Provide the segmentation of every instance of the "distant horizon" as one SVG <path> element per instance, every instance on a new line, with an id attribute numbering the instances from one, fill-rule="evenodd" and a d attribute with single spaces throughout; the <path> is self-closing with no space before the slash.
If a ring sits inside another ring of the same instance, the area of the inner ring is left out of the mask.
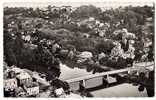
<path id="1" fill-rule="evenodd" d="M 40 2 L 42 3 L 37 2 L 39 3 L 32 2 L 34 3 L 30 2 L 7 2 L 9 3 L 5 3 L 4 2 L 3 7 L 26 7 L 31 8 L 29 7 L 36 8 L 43 8 L 48 6 L 48 5 L 60 7 L 63 6 L 67 6 L 78 7 L 82 5 L 93 5 L 97 7 L 104 8 L 102 7 L 111 8 L 117 8 L 121 6 L 121 7 L 130 6 L 130 5 L 133 6 L 143 6 L 147 5 L 150 6 L 154 6 L 154 3 L 152 2 L 50 2 L 44 3 Z"/>

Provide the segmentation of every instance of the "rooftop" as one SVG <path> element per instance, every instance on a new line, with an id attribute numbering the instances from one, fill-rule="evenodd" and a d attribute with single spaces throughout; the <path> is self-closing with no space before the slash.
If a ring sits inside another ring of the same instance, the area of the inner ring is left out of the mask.
<path id="1" fill-rule="evenodd" d="M 40 85 L 36 82 L 32 82 L 29 84 L 25 84 L 25 85 L 26 88 L 30 88 L 35 87 Z"/>
<path id="2" fill-rule="evenodd" d="M 23 72 L 18 75 L 16 77 L 20 79 L 20 80 L 30 78 L 32 77 L 28 74 L 29 73 Z"/>

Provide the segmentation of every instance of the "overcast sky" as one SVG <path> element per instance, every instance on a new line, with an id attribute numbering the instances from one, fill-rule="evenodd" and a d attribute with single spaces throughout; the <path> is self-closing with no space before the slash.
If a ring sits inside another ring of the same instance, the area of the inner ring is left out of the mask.
<path id="1" fill-rule="evenodd" d="M 59 6 L 57 7 L 64 5 L 68 6 L 77 7 L 83 5 L 89 5 L 91 4 L 97 7 L 102 7 L 115 8 L 121 6 L 130 6 L 128 5 L 137 6 L 142 6 L 146 5 L 153 6 L 153 3 L 149 2 L 134 2 L 136 3 L 132 2 L 134 3 L 130 2 L 132 3 L 128 2 L 124 3 L 122 2 L 118 3 L 120 2 L 114 3 L 116 2 L 57 2 L 53 3 L 55 2 L 40 3 L 24 2 L 17 2 L 19 3 L 14 2 L 10 3 L 12 2 L 8 3 L 4 3 L 4 7 L 8 6 L 9 7 L 35 7 L 33 8 L 38 7 L 45 7 L 49 5 L 54 6 Z"/>

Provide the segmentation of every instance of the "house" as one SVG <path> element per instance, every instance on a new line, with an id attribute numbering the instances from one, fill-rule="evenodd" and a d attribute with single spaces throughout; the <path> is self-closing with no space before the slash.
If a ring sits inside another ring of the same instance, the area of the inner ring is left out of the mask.
<path id="1" fill-rule="evenodd" d="M 10 79 L 5 79 L 4 82 L 4 87 L 5 91 L 10 91 L 11 89 L 11 91 L 15 89 L 16 87 L 17 89 L 17 82 L 16 78 L 12 78 Z"/>
<path id="2" fill-rule="evenodd" d="M 5 91 L 13 91 L 16 87 L 17 89 L 18 84 L 17 83 L 16 74 L 12 69 L 14 68 L 9 69 L 11 68 L 9 68 L 5 70 L 4 73 L 4 87 Z"/>
<path id="3" fill-rule="evenodd" d="M 15 78 L 15 72 L 11 70 L 8 70 L 7 74 L 7 78 L 12 79 L 10 78 Z"/>
<path id="4" fill-rule="evenodd" d="M 93 17 L 89 17 L 88 21 L 95 21 L 95 18 Z"/>
<path id="5" fill-rule="evenodd" d="M 38 94 L 39 94 L 39 84 L 36 82 L 31 82 L 30 84 L 26 84 L 25 83 L 24 88 L 28 96 L 34 96 Z"/>
<path id="6" fill-rule="evenodd" d="M 73 7 L 69 6 L 60 6 L 62 7 L 59 9 L 64 10 L 69 13 L 70 13 L 72 9 L 71 8 Z"/>
<path id="7" fill-rule="evenodd" d="M 54 92 L 56 96 L 62 98 L 62 97 L 65 98 L 66 97 L 65 90 L 64 92 L 63 88 L 59 88 L 54 91 Z"/>
<path id="8" fill-rule="evenodd" d="M 51 12 L 59 12 L 60 8 L 60 7 L 53 6 L 52 8 L 51 6 Z"/>
<path id="9" fill-rule="evenodd" d="M 106 33 L 106 30 L 100 30 L 99 32 L 99 36 L 102 37 L 104 37 Z"/>
<path id="10" fill-rule="evenodd" d="M 90 36 L 88 33 L 84 33 L 83 32 L 82 37 L 87 38 L 91 37 Z"/>
<path id="11" fill-rule="evenodd" d="M 31 76 L 27 73 L 25 72 L 21 72 L 23 73 L 18 74 L 16 77 L 18 81 L 18 84 L 21 85 L 29 84 L 32 80 Z"/>
<path id="12" fill-rule="evenodd" d="M 15 67 L 11 69 L 16 75 L 20 74 L 20 73 L 24 72 L 22 69 Z"/>
<path id="13" fill-rule="evenodd" d="M 81 52 L 81 54 L 77 55 L 78 61 L 77 59 L 77 63 L 80 63 L 86 61 L 88 59 L 92 58 L 93 56 L 93 54 L 92 53 L 88 51 L 83 51 L 85 52 Z"/>
<path id="14" fill-rule="evenodd" d="M 153 23 L 154 21 L 152 17 L 148 17 L 150 18 L 146 18 L 145 21 L 145 25 L 148 26 L 153 26 L 155 24 Z"/>

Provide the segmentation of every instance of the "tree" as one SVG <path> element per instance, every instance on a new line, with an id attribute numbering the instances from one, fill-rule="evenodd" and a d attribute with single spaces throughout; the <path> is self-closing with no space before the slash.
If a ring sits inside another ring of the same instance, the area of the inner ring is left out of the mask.
<path id="1" fill-rule="evenodd" d="M 71 14 L 72 17 L 77 18 L 82 18 L 95 17 L 95 18 L 102 12 L 101 9 L 96 7 L 92 5 L 87 5 L 89 6 L 85 5 L 83 5 L 79 7 Z"/>

